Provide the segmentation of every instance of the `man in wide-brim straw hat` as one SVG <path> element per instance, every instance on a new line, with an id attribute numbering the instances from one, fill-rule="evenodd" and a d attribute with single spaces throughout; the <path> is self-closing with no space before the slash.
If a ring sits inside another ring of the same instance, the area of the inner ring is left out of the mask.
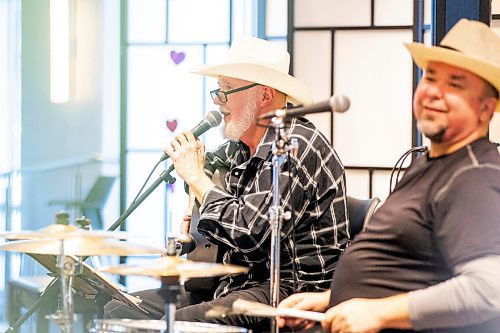
<path id="1" fill-rule="evenodd" d="M 272 203 L 272 147 L 276 131 L 265 122 L 257 125 L 256 120 L 262 114 L 284 108 L 287 102 L 294 104 L 309 104 L 313 100 L 305 84 L 288 74 L 290 58 L 288 53 L 279 46 L 258 38 L 243 38 L 235 41 L 229 49 L 226 61 L 217 65 L 206 65 L 196 69 L 195 73 L 217 77 L 219 88 L 210 92 L 214 102 L 224 116 L 224 134 L 230 140 L 214 151 L 205 155 L 203 147 L 189 131 L 178 135 L 165 150 L 170 157 L 178 174 L 188 185 L 200 204 L 201 217 L 197 228 L 209 241 L 227 248 L 223 262 L 248 267 L 248 273 L 223 277 L 215 291 L 214 300 L 183 308 L 176 312 L 176 321 L 209 321 L 221 324 L 247 327 L 257 332 L 269 330 L 269 319 L 241 315 L 215 318 L 209 318 L 204 315 L 210 309 L 223 307 L 229 310 L 236 298 L 270 304 L 270 234 L 269 209 Z M 280 300 L 296 291 L 319 291 L 328 288 L 336 262 L 348 243 L 344 174 L 343 166 L 327 139 L 308 120 L 292 119 L 287 130 L 289 139 L 298 139 L 297 156 L 287 156 L 279 173 L 282 211 L 291 211 L 291 219 L 283 219 L 282 224 L 280 277 L 281 281 Z M 210 177 L 216 168 L 227 172 L 225 188 L 216 187 Z M 164 311 L 159 301 L 158 308 L 152 318 L 161 316 Z"/>
<path id="2" fill-rule="evenodd" d="M 437 48 L 415 43 L 406 45 L 414 60 L 425 72 L 414 94 L 414 114 L 420 130 L 431 142 L 428 153 L 414 160 L 395 189 L 374 215 L 364 233 L 358 237 L 343 255 L 337 266 L 331 288 L 328 292 L 296 294 L 283 301 L 280 306 L 327 312 L 322 325 L 328 332 L 482 332 L 500 332 L 500 155 L 496 145 L 487 139 L 489 122 L 498 106 L 498 91 L 500 87 L 500 37 L 485 24 L 462 19 L 452 28 Z M 301 320 L 281 319 L 280 325 L 299 326 L 312 325 Z"/>

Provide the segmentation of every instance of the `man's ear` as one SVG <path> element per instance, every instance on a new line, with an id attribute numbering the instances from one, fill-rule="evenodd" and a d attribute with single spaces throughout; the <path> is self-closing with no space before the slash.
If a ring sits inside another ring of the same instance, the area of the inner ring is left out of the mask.
<path id="1" fill-rule="evenodd" d="M 494 112 L 495 112 L 498 101 L 499 100 L 493 97 L 488 97 L 482 101 L 480 119 L 483 121 L 489 122 L 493 116 Z"/>
<path id="2" fill-rule="evenodd" d="M 260 106 L 263 107 L 269 106 L 274 100 L 276 94 L 276 90 L 273 88 L 265 86 L 263 86 L 262 93 L 262 97 L 260 102 Z"/>

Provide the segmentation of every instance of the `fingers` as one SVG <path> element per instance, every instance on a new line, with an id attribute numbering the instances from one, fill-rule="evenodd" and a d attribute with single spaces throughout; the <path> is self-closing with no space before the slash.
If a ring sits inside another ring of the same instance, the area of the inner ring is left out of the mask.
<path id="1" fill-rule="evenodd" d="M 303 310 L 307 310 L 309 307 L 304 301 L 306 297 L 306 293 L 301 293 L 297 294 L 294 294 L 288 297 L 278 304 L 278 308 L 293 308 Z M 278 324 L 280 328 L 285 326 L 290 327 L 296 329 L 302 329 L 315 324 L 303 319 L 293 318 L 282 318 L 278 318 Z"/>
<path id="2" fill-rule="evenodd" d="M 205 149 L 204 151 L 204 146 L 190 131 L 185 131 L 175 137 L 175 139 L 170 142 L 171 148 L 171 152 L 179 152 L 182 148 L 187 151 L 194 151 L 198 152 L 202 151 L 204 156 Z M 165 150 L 166 153 L 169 150 L 168 147 Z"/>
<path id="3" fill-rule="evenodd" d="M 181 225 L 181 233 L 184 234 L 188 234 L 190 231 L 190 224 L 192 216 L 190 214 L 186 214 L 183 218 Z"/>
<path id="4" fill-rule="evenodd" d="M 198 141 L 191 132 L 187 131 L 184 131 L 175 137 L 175 140 L 182 144 L 188 143 L 195 143 Z"/>
<path id="5" fill-rule="evenodd" d="M 278 308 L 290 308 L 297 304 L 301 302 L 304 297 L 304 295 L 300 293 L 298 294 L 294 294 L 286 298 L 278 304 Z"/>

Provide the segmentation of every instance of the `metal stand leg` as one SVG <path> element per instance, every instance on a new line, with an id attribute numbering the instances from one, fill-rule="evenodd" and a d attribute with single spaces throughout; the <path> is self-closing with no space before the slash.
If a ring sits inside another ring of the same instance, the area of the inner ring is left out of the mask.
<path id="1" fill-rule="evenodd" d="M 272 160 L 272 180 L 273 201 L 269 211 L 269 216 L 271 231 L 271 247 L 270 270 L 270 305 L 276 308 L 279 302 L 280 278 L 280 248 L 281 230 L 282 220 L 290 218 L 290 212 L 283 212 L 281 206 L 279 188 L 280 188 L 279 173 L 285 159 L 285 155 L 289 152 L 295 153 L 297 146 L 297 142 L 293 140 L 289 145 L 283 117 L 276 117 L 272 119 L 271 125 L 275 128 L 276 135 L 272 150 L 273 155 Z M 271 333 L 279 333 L 279 328 L 276 319 L 271 319 Z"/>
<path id="2" fill-rule="evenodd" d="M 40 296 L 40 298 L 22 315 L 13 323 L 10 326 L 4 333 L 10 333 L 17 332 L 21 325 L 39 308 L 41 303 L 45 303 L 45 298 L 53 299 L 56 294 L 57 296 L 58 290 L 58 278 L 54 278 L 51 282 L 46 288 Z"/>
<path id="3" fill-rule="evenodd" d="M 170 276 L 168 277 L 162 277 L 161 280 L 162 284 L 161 289 L 157 292 L 164 298 L 165 304 L 165 311 L 166 331 L 164 332 L 170 333 L 174 333 L 175 315 L 177 299 L 180 289 L 180 282 L 178 276 Z"/>

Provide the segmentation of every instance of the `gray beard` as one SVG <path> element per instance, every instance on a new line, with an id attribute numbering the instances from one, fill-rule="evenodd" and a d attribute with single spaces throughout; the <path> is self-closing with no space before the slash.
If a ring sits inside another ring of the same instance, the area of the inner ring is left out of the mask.
<path id="1" fill-rule="evenodd" d="M 238 141 L 245 132 L 254 124 L 256 120 L 255 113 L 256 102 L 255 98 L 256 94 L 255 92 L 253 93 L 249 93 L 249 98 L 244 106 L 240 116 L 240 119 L 236 120 L 232 119 L 229 123 L 225 123 L 222 129 L 224 137 L 229 140 Z"/>

